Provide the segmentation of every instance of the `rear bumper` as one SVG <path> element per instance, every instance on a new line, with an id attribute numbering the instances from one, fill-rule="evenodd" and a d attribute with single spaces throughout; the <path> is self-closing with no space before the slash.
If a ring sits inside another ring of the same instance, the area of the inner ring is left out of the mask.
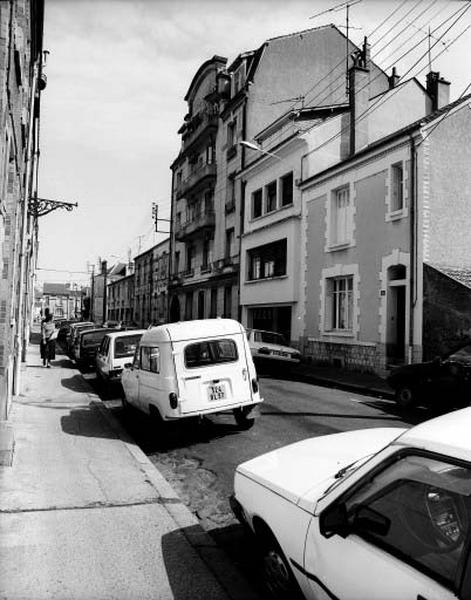
<path id="1" fill-rule="evenodd" d="M 235 409 L 242 409 L 251 418 L 257 418 L 261 416 L 260 405 L 263 401 L 262 397 L 257 403 L 235 403 L 228 405 L 216 407 L 209 407 L 187 412 L 181 412 L 180 415 L 163 417 L 167 420 L 172 420 L 203 415 L 222 413 L 234 410 Z"/>

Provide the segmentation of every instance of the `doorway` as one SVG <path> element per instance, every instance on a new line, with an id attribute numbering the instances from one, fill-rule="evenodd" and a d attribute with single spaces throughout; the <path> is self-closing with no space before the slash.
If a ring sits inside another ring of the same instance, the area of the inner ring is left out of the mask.
<path id="1" fill-rule="evenodd" d="M 406 275 L 406 268 L 403 264 L 388 268 L 387 312 L 386 350 L 388 363 L 400 363 L 404 361 L 405 357 L 406 333 L 407 288 Z"/>

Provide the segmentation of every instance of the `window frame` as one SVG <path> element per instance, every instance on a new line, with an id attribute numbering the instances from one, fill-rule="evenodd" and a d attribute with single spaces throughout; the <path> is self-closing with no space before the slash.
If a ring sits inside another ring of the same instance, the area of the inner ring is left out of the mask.
<path id="1" fill-rule="evenodd" d="M 252 219 L 256 219 L 263 216 L 263 188 L 259 188 L 253 192 L 251 196 L 252 198 Z M 256 212 L 256 206 L 258 210 Z"/>
<path id="2" fill-rule="evenodd" d="M 274 212 L 277 210 L 278 198 L 278 183 L 276 179 L 275 179 L 264 186 L 265 206 L 265 214 L 269 214 Z M 270 194 L 270 189 L 274 189 L 274 194 Z"/>
<path id="3" fill-rule="evenodd" d="M 153 373 L 160 374 L 160 350 L 159 346 L 138 346 L 139 354 L 139 366 L 140 370 L 147 372 Z M 157 352 L 157 364 L 158 370 L 152 369 L 152 358 L 156 358 L 151 355 L 149 357 L 149 368 L 143 367 L 143 351 L 148 351 L 146 350 Z"/>
<path id="4" fill-rule="evenodd" d="M 292 170 L 284 175 L 280 179 L 280 208 L 282 208 L 293 205 L 294 201 L 294 174 Z M 290 201 L 286 202 L 285 199 L 285 185 L 287 180 L 291 180 L 290 192 L 291 198 L 290 196 Z"/>
<path id="5" fill-rule="evenodd" d="M 331 192 L 331 207 L 329 227 L 330 228 L 329 243 L 330 248 L 349 246 L 352 242 L 352 205 L 350 189 L 350 185 L 346 184 L 338 187 Z M 342 202 L 346 203 L 343 207 L 339 206 Z M 346 197 L 340 197 L 344 192 Z M 341 209 L 343 214 L 340 213 Z"/>
<path id="6" fill-rule="evenodd" d="M 232 338 L 218 338 L 216 339 L 210 339 L 198 342 L 193 342 L 185 346 L 183 350 L 183 358 L 185 369 L 197 369 L 218 366 L 222 364 L 238 362 L 239 358 L 239 354 L 237 344 Z M 206 344 L 209 352 L 209 362 L 189 365 L 187 361 L 187 350 L 195 346 L 201 346 Z M 232 348 L 235 352 L 235 356 L 227 359 L 222 359 L 218 360 L 215 350 L 215 346 L 224 342 L 229 342 Z"/>
<path id="7" fill-rule="evenodd" d="M 288 242 L 287 237 L 282 238 L 247 250 L 247 266 L 246 281 L 249 282 L 261 281 L 275 278 L 276 277 L 283 277 L 287 276 L 288 259 Z M 267 266 L 273 262 L 273 271 Z M 267 275 L 265 274 L 267 270 L 272 274 Z M 259 276 L 254 276 L 255 270 Z M 273 260 L 270 259 L 272 254 Z"/>
<path id="8" fill-rule="evenodd" d="M 353 334 L 354 328 L 354 317 L 355 313 L 354 306 L 354 274 L 345 274 L 325 278 L 325 287 L 326 303 L 324 330 L 327 333 L 332 333 Z M 345 301 L 341 299 L 346 295 L 347 327 L 339 327 L 341 316 L 342 305 Z M 343 281 L 345 282 L 345 289 L 335 289 L 336 285 Z"/>

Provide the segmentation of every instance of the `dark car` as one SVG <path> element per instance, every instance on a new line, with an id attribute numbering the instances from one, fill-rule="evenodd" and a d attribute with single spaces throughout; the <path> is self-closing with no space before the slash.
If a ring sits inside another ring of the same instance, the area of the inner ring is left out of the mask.
<path id="1" fill-rule="evenodd" d="M 97 328 L 97 325 L 91 322 L 76 322 L 78 323 L 73 323 L 68 326 L 69 327 L 66 333 L 65 340 L 66 350 L 69 356 L 73 357 L 73 350 L 74 344 L 79 332 L 86 329 Z"/>
<path id="2" fill-rule="evenodd" d="M 103 339 L 107 333 L 114 330 L 107 328 L 93 328 L 80 331 L 74 343 L 72 355 L 78 365 L 82 367 L 95 366 L 96 356 L 97 351 L 100 346 Z"/>
<path id="3" fill-rule="evenodd" d="M 450 407 L 460 407 L 469 405 L 471 398 L 471 342 L 469 340 L 442 358 L 438 357 L 431 361 L 427 362 L 411 364 L 395 368 L 391 373 L 387 380 L 389 384 L 395 391 L 396 404 L 404 408 L 419 404 L 438 405 L 443 408 Z"/>

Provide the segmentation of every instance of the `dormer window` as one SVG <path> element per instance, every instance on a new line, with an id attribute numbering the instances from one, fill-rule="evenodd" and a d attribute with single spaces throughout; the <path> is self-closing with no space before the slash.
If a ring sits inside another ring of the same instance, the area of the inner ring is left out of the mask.
<path id="1" fill-rule="evenodd" d="M 244 84 L 245 76 L 245 63 L 243 63 L 233 72 L 233 96 L 235 96 L 242 88 Z"/>

